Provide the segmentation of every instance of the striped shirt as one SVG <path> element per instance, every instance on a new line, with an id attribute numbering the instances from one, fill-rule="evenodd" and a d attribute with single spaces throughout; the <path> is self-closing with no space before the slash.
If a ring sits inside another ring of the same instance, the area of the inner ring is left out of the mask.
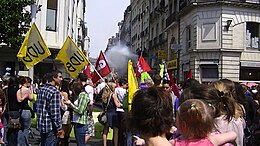
<path id="1" fill-rule="evenodd" d="M 73 108 L 73 118 L 72 122 L 81 124 L 86 125 L 87 125 L 88 119 L 87 120 L 88 108 L 90 103 L 90 99 L 86 92 L 81 92 L 79 95 L 78 99 L 73 103 L 75 104 L 72 104 Z"/>
<path id="2" fill-rule="evenodd" d="M 54 86 L 50 84 L 46 84 L 39 90 L 36 102 L 37 108 L 36 107 L 37 117 L 37 121 L 36 126 L 37 130 L 41 133 L 47 133 L 52 131 L 56 132 L 60 130 L 61 128 L 61 119 L 60 106 L 60 102 L 61 96 L 59 91 Z"/>

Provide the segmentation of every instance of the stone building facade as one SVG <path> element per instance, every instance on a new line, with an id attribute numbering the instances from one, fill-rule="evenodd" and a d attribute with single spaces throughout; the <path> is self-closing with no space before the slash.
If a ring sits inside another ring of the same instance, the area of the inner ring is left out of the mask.
<path id="1" fill-rule="evenodd" d="M 52 55 L 47 58 L 43 61 L 34 66 L 34 77 L 38 78 L 42 77 L 45 73 L 50 71 L 55 67 L 62 71 L 64 78 L 69 76 L 66 72 L 63 64 L 55 59 L 57 54 L 61 48 L 67 37 L 70 36 L 79 48 L 88 55 L 89 39 L 87 35 L 87 30 L 85 24 L 85 14 L 86 0 L 36 0 L 34 5 L 24 8 L 32 12 L 32 22 L 35 22 L 47 46 L 51 50 Z M 28 72 L 23 63 L 19 61 L 16 57 L 18 50 L 14 50 L 3 45 L 0 49 L 0 54 L 3 54 L 9 54 L 3 56 L 13 56 L 7 58 L 5 57 L 2 59 L 1 55 L 0 56 L 0 69 L 4 74 L 4 67 L 8 66 L 12 68 L 13 74 L 18 74 L 19 71 Z"/>
<path id="2" fill-rule="evenodd" d="M 181 47 L 180 56 L 180 78 L 185 80 L 185 75 L 191 68 L 194 78 L 202 82 L 209 82 L 223 78 L 227 78 L 236 81 L 244 82 L 247 81 L 253 81 L 255 82 L 260 81 L 260 49 L 259 45 L 260 27 L 260 4 L 250 1 L 243 2 L 233 1 L 212 1 L 200 0 L 199 2 L 193 1 L 187 4 L 180 10 L 179 17 L 180 21 L 179 26 L 180 43 Z"/>

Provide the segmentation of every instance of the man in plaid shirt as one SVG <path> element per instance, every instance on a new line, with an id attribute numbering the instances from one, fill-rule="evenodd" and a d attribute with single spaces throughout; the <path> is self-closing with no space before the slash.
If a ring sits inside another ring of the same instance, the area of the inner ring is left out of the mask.
<path id="1" fill-rule="evenodd" d="M 47 83 L 42 87 L 39 90 L 36 102 L 37 108 L 37 123 L 36 127 L 39 132 L 40 132 L 41 140 L 41 146 L 55 146 L 57 141 L 57 136 L 60 136 L 63 132 L 61 128 L 61 119 L 60 106 L 60 102 L 61 96 L 59 90 L 55 87 L 60 84 L 62 80 L 62 77 L 61 72 L 57 71 L 53 71 L 53 72 L 47 74 L 46 77 Z"/>

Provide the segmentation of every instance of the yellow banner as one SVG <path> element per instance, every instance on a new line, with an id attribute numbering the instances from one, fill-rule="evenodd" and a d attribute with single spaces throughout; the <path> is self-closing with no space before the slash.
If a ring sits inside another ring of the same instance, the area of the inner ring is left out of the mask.
<path id="1" fill-rule="evenodd" d="M 17 55 L 18 58 L 24 63 L 27 68 L 28 69 L 32 67 L 44 59 L 51 55 L 51 53 L 47 47 L 36 25 L 33 23 L 29 31 L 28 31 L 20 49 Z"/>
<path id="2" fill-rule="evenodd" d="M 158 59 L 166 59 L 166 51 L 164 50 L 158 50 Z"/>
<path id="3" fill-rule="evenodd" d="M 166 62 L 167 66 L 167 69 L 177 69 L 177 59 L 176 59 Z"/>
<path id="4" fill-rule="evenodd" d="M 128 110 L 131 110 L 131 106 L 133 98 L 134 93 L 137 91 L 138 87 L 137 79 L 136 78 L 132 64 L 131 60 L 129 60 L 128 63 L 128 103 L 129 105 Z"/>
<path id="5" fill-rule="evenodd" d="M 88 61 L 85 56 L 82 52 L 76 45 L 70 37 L 67 37 L 67 38 L 61 49 L 58 54 L 56 58 L 58 60 L 62 61 L 65 67 L 67 72 L 74 78 L 77 77 L 78 74 L 81 70 L 83 68 L 88 64 Z"/>

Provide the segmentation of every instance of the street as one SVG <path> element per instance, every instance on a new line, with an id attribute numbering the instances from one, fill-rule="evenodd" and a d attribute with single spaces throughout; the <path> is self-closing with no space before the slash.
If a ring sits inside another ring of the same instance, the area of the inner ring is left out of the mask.
<path id="1" fill-rule="evenodd" d="M 32 130 L 32 135 L 30 135 L 29 141 L 32 146 L 38 146 L 40 142 L 40 135 L 38 131 L 34 128 L 30 129 Z M 91 141 L 85 146 L 102 146 L 102 140 L 100 139 L 91 139 Z M 77 146 L 75 138 L 71 138 L 70 141 L 69 146 Z"/>

